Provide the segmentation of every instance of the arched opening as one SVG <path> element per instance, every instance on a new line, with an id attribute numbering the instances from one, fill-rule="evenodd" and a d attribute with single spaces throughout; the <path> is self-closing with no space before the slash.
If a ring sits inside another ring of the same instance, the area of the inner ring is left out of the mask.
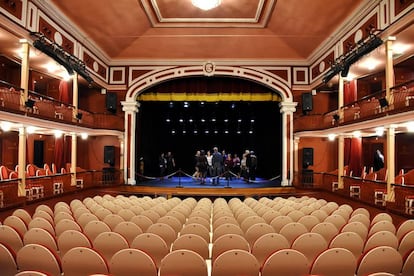
<path id="1" fill-rule="evenodd" d="M 211 151 L 216 146 L 227 155 L 237 154 L 240 159 L 246 150 L 254 151 L 258 161 L 257 176 L 263 179 L 270 179 L 281 175 L 282 165 L 282 117 L 279 105 L 281 98 L 277 91 L 258 83 L 243 79 L 231 77 L 190 77 L 170 80 L 151 87 L 141 92 L 137 99 L 140 104 L 136 119 L 137 125 L 135 136 L 136 152 L 135 157 L 136 171 L 139 171 L 139 159 L 143 158 L 145 162 L 145 175 L 154 176 L 162 176 L 159 167 L 159 158 L 161 153 L 173 152 L 176 163 L 176 170 L 180 169 L 190 175 L 194 172 L 195 162 L 195 155 L 197 150 Z"/>

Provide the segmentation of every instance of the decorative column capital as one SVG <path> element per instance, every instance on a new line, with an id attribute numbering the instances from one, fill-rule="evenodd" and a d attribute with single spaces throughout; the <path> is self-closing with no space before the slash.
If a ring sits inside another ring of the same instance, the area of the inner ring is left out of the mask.
<path id="1" fill-rule="evenodd" d="M 121 101 L 122 106 L 122 110 L 125 112 L 132 112 L 136 113 L 139 112 L 140 103 L 136 101 L 131 102 L 125 101 Z"/>
<path id="2" fill-rule="evenodd" d="M 280 102 L 279 104 L 281 114 L 282 113 L 294 113 L 296 110 L 297 102 Z"/>

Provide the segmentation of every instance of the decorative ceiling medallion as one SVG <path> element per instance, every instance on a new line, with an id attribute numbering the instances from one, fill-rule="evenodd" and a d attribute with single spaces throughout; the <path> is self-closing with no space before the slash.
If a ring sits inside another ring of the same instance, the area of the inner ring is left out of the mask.
<path id="1" fill-rule="evenodd" d="M 221 5 L 213 9 L 205 11 L 194 6 L 188 8 L 192 1 L 186 0 L 174 0 L 175 9 L 171 9 L 171 2 L 167 0 L 140 0 L 145 12 L 153 27 L 174 27 L 197 28 L 220 27 L 226 28 L 233 27 L 237 27 L 264 28 L 270 19 L 272 11 L 276 4 L 277 0 L 254 0 L 232 1 L 221 1 Z M 240 9 L 239 5 L 243 5 L 244 9 Z"/>
<path id="2" fill-rule="evenodd" d="M 204 75 L 209 76 L 213 76 L 215 72 L 215 68 L 216 68 L 214 63 L 210 61 L 208 61 L 203 64 L 203 69 Z"/>

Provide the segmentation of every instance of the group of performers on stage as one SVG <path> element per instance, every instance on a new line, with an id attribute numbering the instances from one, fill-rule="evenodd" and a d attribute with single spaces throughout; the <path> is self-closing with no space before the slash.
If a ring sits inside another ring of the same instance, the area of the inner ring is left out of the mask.
<path id="1" fill-rule="evenodd" d="M 237 178 L 241 178 L 248 182 L 255 181 L 256 177 L 257 163 L 257 158 L 254 151 L 245 150 L 240 160 L 237 154 L 226 153 L 224 150 L 220 153 L 218 147 L 214 147 L 212 153 L 209 149 L 206 153 L 204 150 L 198 150 L 195 155 L 195 171 L 192 176 L 195 179 L 201 181 L 201 185 L 205 185 L 207 177 L 210 177 L 213 185 L 219 185 L 220 177 L 231 181 L 233 177 Z M 160 174 L 161 177 L 174 174 L 175 166 L 175 161 L 171 152 L 166 153 L 168 154 L 161 153 L 159 160 Z"/>
<path id="2" fill-rule="evenodd" d="M 208 150 L 206 155 L 204 150 L 197 151 L 195 157 L 195 170 L 193 177 L 201 181 L 201 185 L 205 185 L 206 177 L 211 177 L 213 185 L 219 185 L 220 177 L 230 180 L 234 177 L 238 178 L 242 177 L 245 181 L 255 180 L 257 167 L 257 157 L 253 151 L 246 150 L 241 159 L 235 153 L 232 157 L 231 153 L 227 153 L 223 150 L 221 154 L 215 146 L 212 153 Z"/>

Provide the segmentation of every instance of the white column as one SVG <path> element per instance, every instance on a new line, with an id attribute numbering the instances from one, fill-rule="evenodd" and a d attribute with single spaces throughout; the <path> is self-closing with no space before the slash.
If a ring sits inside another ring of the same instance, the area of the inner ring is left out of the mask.
<path id="1" fill-rule="evenodd" d="M 386 167 L 388 171 L 387 174 L 387 196 L 386 200 L 390 202 L 394 202 L 395 200 L 395 196 L 393 186 L 390 184 L 394 183 L 395 173 L 395 130 L 396 126 L 392 125 L 388 127 L 387 132 L 387 142 L 386 140 L 387 146 L 387 154 Z"/>
<path id="2" fill-rule="evenodd" d="M 26 127 L 20 127 L 19 130 L 19 140 L 18 161 L 18 176 L 19 180 L 18 185 L 18 196 L 21 197 L 25 196 L 26 178 L 25 170 L 26 168 L 26 144 L 27 134 Z"/>
<path id="3" fill-rule="evenodd" d="M 28 98 L 29 73 L 29 59 L 30 49 L 28 41 L 26 39 L 22 39 L 20 40 L 21 46 L 21 53 L 22 57 L 21 66 L 21 77 L 20 86 L 23 90 L 23 92 L 21 95 L 21 106 L 24 107 L 26 102 Z"/>
<path id="4" fill-rule="evenodd" d="M 393 41 L 395 41 L 395 37 L 390 37 L 386 40 L 385 44 L 386 48 L 386 56 L 385 77 L 386 98 L 389 103 L 391 103 L 391 89 L 395 84 L 394 74 L 393 61 Z"/>
<path id="5" fill-rule="evenodd" d="M 118 137 L 120 148 L 120 171 L 121 171 L 125 170 L 124 165 L 124 143 L 125 135 L 122 135 Z M 120 180 L 122 180 L 123 176 L 121 173 Z"/>
<path id="6" fill-rule="evenodd" d="M 344 116 L 342 107 L 344 106 L 344 78 L 339 74 L 338 92 L 338 111 L 339 119 L 338 123 L 341 122 L 343 122 L 343 118 Z"/>
<path id="7" fill-rule="evenodd" d="M 338 189 L 343 189 L 344 185 L 343 184 L 344 162 L 344 137 L 343 135 L 339 135 L 338 138 Z"/>
<path id="8" fill-rule="evenodd" d="M 280 111 L 282 114 L 282 161 L 281 186 L 291 186 L 292 184 L 294 167 L 293 166 L 293 114 L 296 110 L 297 102 L 282 102 L 278 105 L 280 106 Z"/>
<path id="9" fill-rule="evenodd" d="M 294 137 L 294 173 L 297 175 L 299 175 L 299 146 L 300 138 L 298 137 Z"/>
<path id="10" fill-rule="evenodd" d="M 78 107 L 78 74 L 75 72 L 73 76 L 73 96 L 72 103 L 73 107 L 72 114 L 72 121 L 76 122 L 77 121 Z"/>
<path id="11" fill-rule="evenodd" d="M 70 167 L 71 173 L 71 184 L 72 186 L 76 186 L 76 182 L 77 176 L 76 177 L 77 158 L 77 137 L 76 133 L 72 133 L 71 136 L 71 169 Z"/>
<path id="12" fill-rule="evenodd" d="M 124 164 L 125 168 L 124 173 L 124 179 L 126 184 L 132 185 L 136 185 L 135 172 L 135 142 L 136 120 L 136 114 L 139 110 L 139 103 L 135 101 L 130 102 L 122 101 L 121 103 L 123 107 L 123 111 L 125 112 L 125 120 L 124 149 Z"/>

